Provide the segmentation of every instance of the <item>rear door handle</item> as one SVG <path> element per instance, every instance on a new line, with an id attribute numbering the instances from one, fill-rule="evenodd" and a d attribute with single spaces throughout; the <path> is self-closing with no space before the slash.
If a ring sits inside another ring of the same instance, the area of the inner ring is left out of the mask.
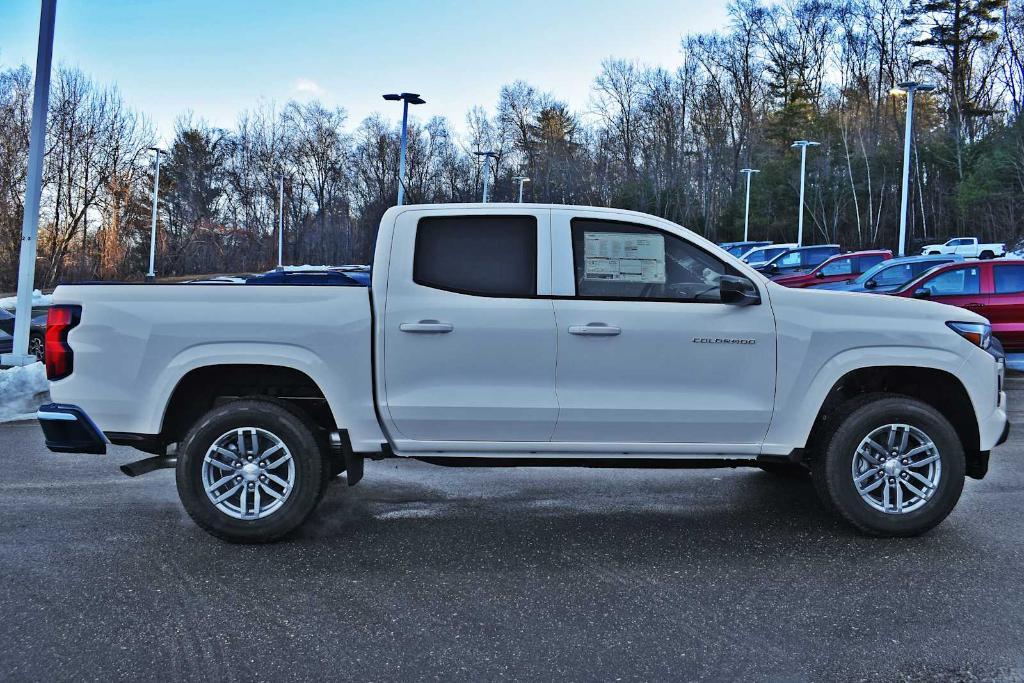
<path id="1" fill-rule="evenodd" d="M 400 324 L 399 329 L 404 332 L 417 333 L 448 333 L 453 331 L 454 327 L 451 323 L 436 321 L 438 320 L 422 320 L 416 323 L 404 323 Z"/>
<path id="2" fill-rule="evenodd" d="M 570 326 L 568 330 L 570 334 L 585 336 L 615 336 L 621 334 L 621 328 L 617 326 L 608 325 L 604 323 L 590 323 L 586 325 L 580 325 Z"/>
<path id="3" fill-rule="evenodd" d="M 983 304 L 977 303 L 965 303 L 962 307 L 969 308 L 979 308 L 983 307 Z"/>

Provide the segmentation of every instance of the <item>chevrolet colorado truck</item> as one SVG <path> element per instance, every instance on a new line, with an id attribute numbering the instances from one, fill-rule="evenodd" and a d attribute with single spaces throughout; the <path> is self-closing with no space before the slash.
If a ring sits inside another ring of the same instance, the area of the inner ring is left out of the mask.
<path id="1" fill-rule="evenodd" d="M 927 245 L 922 247 L 921 254 L 926 255 L 954 254 L 967 258 L 989 259 L 1006 256 L 1006 247 L 1004 243 L 980 243 L 977 238 L 971 237 L 969 238 L 953 238 L 943 244 Z"/>
<path id="2" fill-rule="evenodd" d="M 1001 358 L 990 348 L 990 325 L 975 313 L 927 301 L 786 288 L 773 283 L 711 242 L 675 224 L 652 216 L 615 209 L 521 204 L 396 206 L 382 216 L 369 286 L 350 278 L 325 279 L 333 284 L 157 284 L 82 284 L 57 287 L 46 339 L 46 362 L 53 401 L 37 412 L 49 448 L 55 452 L 104 453 L 108 444 L 128 445 L 153 455 L 121 468 L 132 476 L 160 467 L 174 467 L 180 501 L 198 525 L 222 539 L 238 542 L 269 542 L 298 527 L 318 505 L 328 481 L 343 472 L 351 486 L 362 478 L 365 458 L 412 458 L 452 466 L 758 467 L 785 476 L 811 476 L 819 493 L 840 515 L 866 534 L 904 537 L 926 531 L 948 516 L 961 495 L 965 477 L 984 477 L 990 452 L 1008 432 Z"/>

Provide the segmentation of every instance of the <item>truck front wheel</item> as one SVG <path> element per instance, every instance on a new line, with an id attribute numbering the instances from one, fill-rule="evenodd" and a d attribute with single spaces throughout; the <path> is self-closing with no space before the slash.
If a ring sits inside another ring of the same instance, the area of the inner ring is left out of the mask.
<path id="1" fill-rule="evenodd" d="M 313 510 L 322 496 L 327 467 L 311 426 L 293 412 L 275 402 L 245 398 L 212 409 L 199 419 L 179 446 L 176 479 L 179 496 L 187 512 L 198 525 L 213 535 L 230 542 L 261 543 L 276 540 L 299 526 Z"/>
<path id="2" fill-rule="evenodd" d="M 812 465 L 812 474 L 817 491 L 823 500 L 857 528 L 872 535 L 890 537 L 914 536 L 925 532 L 940 523 L 952 510 L 958 501 L 964 485 L 965 459 L 963 448 L 956 431 L 945 417 L 931 406 L 911 398 L 887 394 L 875 394 L 854 401 L 839 409 L 838 414 L 847 416 L 840 420 Z"/>

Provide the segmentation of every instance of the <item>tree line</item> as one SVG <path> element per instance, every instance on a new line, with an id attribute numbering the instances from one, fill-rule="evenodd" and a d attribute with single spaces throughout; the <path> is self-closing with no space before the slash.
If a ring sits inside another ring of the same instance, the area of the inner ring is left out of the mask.
<path id="1" fill-rule="evenodd" d="M 743 231 L 744 167 L 758 168 L 751 190 L 751 238 L 794 241 L 798 214 L 799 152 L 789 146 L 798 138 L 822 143 L 808 152 L 805 242 L 838 242 L 848 248 L 894 247 L 899 224 L 905 97 L 891 92 L 902 81 L 928 81 L 939 87 L 916 98 L 908 230 L 914 245 L 962 233 L 1014 244 L 1022 237 L 1015 218 L 1024 198 L 1024 9 L 1005 0 L 802 0 L 771 4 L 756 0 L 732 1 L 727 26 L 717 32 L 682 37 L 679 64 L 671 69 L 611 57 L 600 64 L 588 103 L 579 110 L 521 80 L 501 87 L 494 108 L 472 107 L 459 131 L 442 116 L 410 122 L 406 198 L 411 203 L 479 201 L 483 170 L 475 151 L 491 150 L 491 201 L 516 201 L 518 186 L 512 177 L 526 175 L 525 201 L 612 206 L 658 214 L 716 240 L 739 239 Z M 162 275 L 258 271 L 277 263 L 278 178 L 284 175 L 285 257 L 288 263 L 369 263 L 378 220 L 396 198 L 400 136 L 398 126 L 377 113 L 354 125 L 343 108 L 293 100 L 281 106 L 264 103 L 240 114 L 232 129 L 215 128 L 190 114 L 181 115 L 161 166 L 157 272 Z M 127 106 L 115 87 L 99 84 L 77 69 L 62 67 L 53 74 L 36 284 L 47 287 L 65 279 L 138 278 L 148 267 L 154 131 L 143 115 Z M 0 70 L 0 290 L 11 289 L 16 280 L 31 107 L 31 70 L 25 66 Z"/>

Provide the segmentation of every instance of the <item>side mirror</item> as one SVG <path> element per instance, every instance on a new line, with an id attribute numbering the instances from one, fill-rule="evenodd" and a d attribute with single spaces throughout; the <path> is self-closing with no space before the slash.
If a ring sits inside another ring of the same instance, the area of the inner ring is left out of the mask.
<path id="1" fill-rule="evenodd" d="M 772 272 L 776 274 L 779 270 L 779 266 L 775 263 L 771 263 L 768 269 Z"/>
<path id="2" fill-rule="evenodd" d="M 877 283 L 874 279 L 870 279 L 864 283 L 864 287 L 867 289 L 873 289 L 877 287 Z"/>
<path id="3" fill-rule="evenodd" d="M 926 288 L 918 288 L 913 294 L 913 298 L 924 299 L 930 298 L 932 294 L 930 290 Z"/>
<path id="4" fill-rule="evenodd" d="M 819 271 L 816 272 L 815 277 L 818 278 L 824 278 L 825 276 L 824 272 L 819 270 Z"/>
<path id="5" fill-rule="evenodd" d="M 751 281 L 744 277 L 739 276 L 723 275 L 719 281 L 720 299 L 722 303 L 742 306 L 760 304 L 760 296 L 757 288 Z"/>

